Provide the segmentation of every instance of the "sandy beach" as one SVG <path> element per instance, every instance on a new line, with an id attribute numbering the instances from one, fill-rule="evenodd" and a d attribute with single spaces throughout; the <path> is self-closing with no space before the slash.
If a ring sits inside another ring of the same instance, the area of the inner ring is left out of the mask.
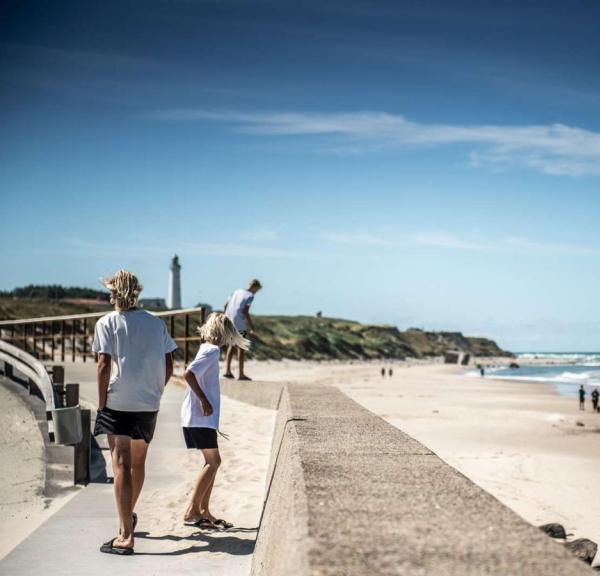
<path id="1" fill-rule="evenodd" d="M 600 414 L 579 410 L 576 399 L 560 396 L 550 384 L 474 378 L 465 375 L 465 369 L 441 364 L 401 363 L 385 364 L 394 368 L 393 378 L 380 376 L 381 363 L 355 364 L 331 363 L 268 362 L 250 364 L 247 372 L 256 378 L 319 382 L 337 386 L 362 405 L 413 436 L 532 524 L 559 522 L 575 537 L 585 537 L 600 542 L 600 459 Z"/>
<path id="2" fill-rule="evenodd" d="M 600 414 L 579 411 L 576 399 L 561 396 L 547 383 L 498 380 L 467 376 L 464 369 L 436 363 L 399 362 L 385 365 L 394 369 L 393 376 L 380 377 L 381 363 L 333 363 L 271 361 L 248 363 L 248 372 L 255 380 L 318 383 L 337 386 L 362 405 L 422 442 L 438 455 L 534 525 L 560 521 L 571 535 L 600 541 L 600 499 L 597 492 L 600 485 Z M 249 567 L 249 551 L 260 516 L 275 413 L 223 397 L 222 428 L 232 440 L 219 440 L 224 462 L 214 493 L 214 512 L 240 526 L 239 533 L 210 540 L 208 545 L 216 555 L 230 553 L 232 545 L 238 550 L 245 569 Z M 31 414 L 21 400 L 0 387 L 4 407 L 0 448 L 2 461 L 13 463 L 9 472 L 5 466 L 0 477 L 2 484 L 1 521 L 2 553 L 6 553 L 52 512 L 40 491 L 43 484 L 43 454 L 39 432 Z M 190 542 L 190 532 L 181 523 L 181 514 L 202 458 L 198 454 L 182 449 L 176 453 L 174 465 L 181 471 L 180 481 L 163 486 L 150 478 L 137 510 L 144 519 L 143 539 L 153 550 L 174 552 L 206 547 L 206 541 Z M 159 537 L 169 533 L 167 541 Z"/>

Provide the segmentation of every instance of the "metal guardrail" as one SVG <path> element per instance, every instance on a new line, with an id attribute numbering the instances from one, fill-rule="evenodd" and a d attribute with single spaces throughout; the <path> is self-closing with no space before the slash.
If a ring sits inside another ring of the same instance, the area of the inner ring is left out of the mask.
<path id="1" fill-rule="evenodd" d="M 57 360 L 74 362 L 79 358 L 84 362 L 93 357 L 91 342 L 96 321 L 111 310 L 101 312 L 82 314 L 6 320 L 0 321 L 0 339 L 10 343 L 37 358 L 53 361 Z M 205 320 L 206 309 L 202 307 L 152 313 L 164 320 L 171 336 L 179 345 L 184 363 L 188 364 L 190 357 L 200 339 L 195 335 L 194 327 L 203 324 Z"/>
<path id="2" fill-rule="evenodd" d="M 0 361 L 4 363 L 4 376 L 25 384 L 30 393 L 40 396 L 45 405 L 49 441 L 55 444 L 65 446 L 73 446 L 74 465 L 73 470 L 74 483 L 87 484 L 90 480 L 91 433 L 90 426 L 90 410 L 81 410 L 79 403 L 79 384 L 68 384 L 64 387 L 64 369 L 60 367 L 46 367 L 38 359 L 15 346 L 0 340 Z M 27 379 L 18 378 L 15 371 Z M 48 369 L 52 370 L 52 379 L 49 375 Z"/>
<path id="3" fill-rule="evenodd" d="M 0 360 L 16 369 L 29 379 L 34 382 L 40 391 L 46 404 L 46 411 L 49 412 L 57 408 L 57 401 L 56 396 L 51 379 L 44 365 L 34 357 L 15 346 L 0 340 Z"/>

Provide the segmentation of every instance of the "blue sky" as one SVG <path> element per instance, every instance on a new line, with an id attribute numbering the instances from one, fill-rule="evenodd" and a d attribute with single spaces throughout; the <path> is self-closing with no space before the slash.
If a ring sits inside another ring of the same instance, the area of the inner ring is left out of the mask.
<path id="1" fill-rule="evenodd" d="M 231 290 L 257 275 L 266 287 L 254 302 L 256 313 L 323 313 L 362 321 L 455 330 L 495 337 L 501 345 L 516 350 L 600 350 L 600 314 L 596 295 L 600 281 L 600 76 L 600 5 L 596 2 L 326 2 L 150 1 L 140 2 L 3 2 L 0 12 L 0 189 L 2 210 L 0 290 L 29 283 L 95 284 L 120 266 L 130 268 L 145 282 L 145 296 L 166 296 L 169 258 L 177 252 L 182 264 L 184 305 L 220 304 Z"/>

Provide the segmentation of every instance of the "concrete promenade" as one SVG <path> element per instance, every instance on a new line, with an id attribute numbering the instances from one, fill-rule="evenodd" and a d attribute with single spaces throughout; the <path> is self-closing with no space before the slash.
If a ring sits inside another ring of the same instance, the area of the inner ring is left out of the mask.
<path id="1" fill-rule="evenodd" d="M 145 576 L 175 574 L 204 574 L 214 576 L 249 574 L 257 526 L 220 533 L 201 532 L 193 528 L 183 528 L 179 533 L 187 536 L 159 534 L 141 513 L 136 533 L 135 555 L 131 557 L 118 557 L 99 553 L 100 543 L 116 535 L 116 516 L 112 484 L 90 484 L 4 558 L 0 563 L 0 575 L 5 576 L 62 576 L 67 573 L 104 576 L 124 574 Z M 183 388 L 171 384 L 165 389 L 154 442 L 151 446 L 147 463 L 147 477 L 142 498 L 158 490 L 164 495 L 181 487 L 181 461 L 188 456 L 182 442 L 179 415 Z M 82 401 L 96 404 L 95 364 L 66 364 L 66 382 L 79 382 Z"/>

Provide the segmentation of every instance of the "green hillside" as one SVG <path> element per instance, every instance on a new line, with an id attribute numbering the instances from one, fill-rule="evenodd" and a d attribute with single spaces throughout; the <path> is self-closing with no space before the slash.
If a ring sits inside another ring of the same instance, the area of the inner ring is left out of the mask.
<path id="1" fill-rule="evenodd" d="M 442 355 L 448 350 L 458 350 L 469 352 L 475 356 L 510 356 L 492 341 L 482 337 L 466 337 L 458 332 L 431 332 L 415 329 L 400 332 L 396 327 L 383 325 L 367 325 L 352 321 L 308 316 L 254 316 L 256 334 L 252 336 L 251 358 L 262 360 L 271 359 L 356 360 L 389 358 L 400 359 L 408 357 L 423 358 Z M 0 319 L 27 318 L 103 311 L 111 309 L 100 304 L 38 299 L 0 298 Z M 182 331 L 182 319 L 178 319 L 176 328 L 179 335 Z"/>
<path id="2" fill-rule="evenodd" d="M 481 337 L 472 338 L 463 336 L 460 332 L 431 332 L 414 329 L 400 332 L 396 327 L 381 325 L 367 325 L 356 322 L 345 320 L 304 316 L 256 316 L 255 321 L 256 335 L 252 337 L 253 343 L 251 357 L 258 359 L 341 359 L 420 358 L 439 356 L 450 350 L 461 350 L 477 356 L 510 356 L 511 354 L 499 348 L 495 342 Z"/>

